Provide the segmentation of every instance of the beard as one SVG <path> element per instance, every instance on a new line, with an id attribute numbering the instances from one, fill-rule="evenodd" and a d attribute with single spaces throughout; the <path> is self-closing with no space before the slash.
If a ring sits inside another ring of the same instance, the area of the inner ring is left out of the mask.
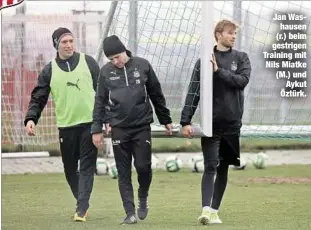
<path id="1" fill-rule="evenodd" d="M 227 48 L 232 48 L 234 46 L 234 42 L 228 41 L 224 42 L 223 41 L 222 45 Z"/>

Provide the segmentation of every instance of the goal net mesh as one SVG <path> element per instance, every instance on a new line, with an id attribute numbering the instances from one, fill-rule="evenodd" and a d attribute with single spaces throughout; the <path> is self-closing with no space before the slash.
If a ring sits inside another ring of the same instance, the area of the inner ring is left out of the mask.
<path id="1" fill-rule="evenodd" d="M 52 34 L 55 29 L 59 27 L 68 27 L 75 35 L 75 43 L 77 50 L 95 56 L 105 20 L 105 16 L 101 15 L 91 15 L 49 14 L 29 15 L 2 16 L 2 50 L 1 59 L 2 95 L 1 100 L 2 116 L 1 120 L 2 128 L 2 148 L 8 148 L 12 145 L 46 145 L 58 142 L 58 131 L 56 124 L 53 100 L 50 97 L 46 106 L 36 127 L 36 137 L 31 137 L 27 136 L 24 129 L 24 121 L 33 88 L 37 83 L 38 76 L 41 71 L 56 55 L 56 51 L 52 44 Z"/>
<path id="2" fill-rule="evenodd" d="M 45 145 L 58 142 L 58 132 L 55 123 L 55 114 L 52 100 L 50 98 L 38 124 L 36 137 L 26 137 L 23 122 L 30 98 L 30 94 L 37 81 L 38 74 L 41 70 L 55 55 L 52 45 L 51 33 L 59 26 L 71 28 L 76 37 L 76 47 L 79 52 L 85 52 L 95 57 L 105 25 L 109 26 L 108 34 L 117 34 L 136 55 L 147 58 L 153 66 L 160 81 L 175 125 L 179 124 L 181 109 L 183 107 L 194 64 L 200 55 L 201 32 L 203 28 L 201 1 L 139 1 L 135 10 L 131 9 L 129 2 L 119 1 L 110 25 L 106 24 L 106 17 L 102 15 L 87 15 L 81 18 L 69 13 L 64 15 L 56 14 L 45 14 L 2 17 L 2 64 L 1 68 L 2 80 L 2 145 Z M 237 48 L 248 53 L 252 64 L 252 73 L 250 81 L 245 90 L 245 97 L 242 136 L 247 136 L 300 138 L 310 135 L 311 115 L 311 99 L 306 90 L 307 97 L 293 98 L 280 97 L 280 89 L 284 83 L 276 79 L 274 72 L 265 68 L 265 63 L 263 59 L 263 52 L 271 49 L 271 44 L 275 42 L 275 36 L 279 22 L 273 21 L 272 17 L 275 13 L 293 11 L 304 13 L 309 19 L 311 7 L 303 1 L 295 2 L 286 2 L 272 1 L 268 2 L 252 1 L 243 1 L 239 3 L 230 1 L 220 2 L 214 1 L 214 17 L 210 19 L 216 22 L 222 19 L 233 19 L 241 25 L 238 33 Z M 194 123 L 200 123 L 200 107 L 193 118 Z M 307 36 L 310 37 L 310 22 L 307 21 Z M 155 116 L 154 130 L 159 125 Z M 100 66 L 106 61 L 102 54 Z M 136 12 L 136 20 L 131 16 L 131 12 Z M 310 61 L 309 55 L 306 60 L 309 67 Z M 307 43 L 307 52 L 311 44 Z M 203 66 L 211 64 L 206 62 Z"/>
<path id="3" fill-rule="evenodd" d="M 298 97 L 290 98 L 281 96 L 281 91 L 286 82 L 276 79 L 275 70 L 266 68 L 262 52 L 271 51 L 272 44 L 279 43 L 275 38 L 280 22 L 272 20 L 273 15 L 277 13 L 294 12 L 302 14 L 310 19 L 310 13 L 307 9 L 311 7 L 303 2 L 284 2 L 274 1 L 270 2 L 248 1 L 237 2 L 229 1 L 214 1 L 214 15 L 210 19 L 216 24 L 218 20 L 226 19 L 233 20 L 238 23 L 240 27 L 236 44 L 236 48 L 249 54 L 252 65 L 252 72 L 250 81 L 244 92 L 245 97 L 242 136 L 301 138 L 311 135 L 311 99 L 308 95 L 310 87 L 303 89 L 307 97 Z M 155 69 L 167 100 L 167 105 L 171 109 L 173 121 L 178 124 L 194 65 L 200 55 L 202 26 L 202 1 L 140 1 L 134 9 L 129 2 L 119 2 L 109 29 L 109 34 L 116 34 L 134 50 L 136 54 L 149 60 Z M 200 113 L 198 108 L 193 119 L 194 124 L 200 122 Z M 309 29 L 310 23 L 307 19 L 303 21 Z M 299 41 L 307 44 L 307 52 L 310 48 L 310 43 Z M 132 19 L 132 14 L 136 14 L 136 21 Z M 309 36 L 310 31 L 306 29 L 305 34 Z M 303 60 L 309 64 L 310 58 Z M 282 52 L 292 52 L 292 50 L 284 50 Z M 204 63 L 201 68 L 211 63 Z M 306 68 L 307 73 L 310 68 Z"/>

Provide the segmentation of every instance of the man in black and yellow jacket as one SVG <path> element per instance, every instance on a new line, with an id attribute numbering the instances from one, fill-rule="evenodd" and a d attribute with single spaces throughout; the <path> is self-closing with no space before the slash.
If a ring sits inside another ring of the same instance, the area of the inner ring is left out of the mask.
<path id="1" fill-rule="evenodd" d="M 92 115 L 94 104 L 95 91 L 99 74 L 99 67 L 97 63 L 91 56 L 76 52 L 74 48 L 74 39 L 70 30 L 66 28 L 57 28 L 52 35 L 53 44 L 57 51 L 57 57 L 45 66 L 39 75 L 37 84 L 32 92 L 27 114 L 24 121 L 27 134 L 31 136 L 35 136 L 35 127 L 48 100 L 49 94 L 51 93 L 55 106 L 56 121 L 59 132 L 59 139 L 62 158 L 66 179 L 77 202 L 76 212 L 74 216 L 74 221 L 86 221 L 87 211 L 89 207 L 89 202 L 93 186 L 94 179 L 94 175 L 96 168 L 97 150 L 92 141 L 91 131 Z M 80 168 L 78 173 L 78 160 L 80 160 Z"/>

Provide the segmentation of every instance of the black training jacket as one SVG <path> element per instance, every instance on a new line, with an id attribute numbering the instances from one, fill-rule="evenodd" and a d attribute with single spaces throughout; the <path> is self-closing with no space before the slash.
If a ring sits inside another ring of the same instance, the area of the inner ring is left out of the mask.
<path id="1" fill-rule="evenodd" d="M 24 123 L 25 127 L 29 120 L 33 120 L 35 124 L 37 124 L 43 110 L 47 103 L 49 97 L 50 89 L 50 85 L 52 74 L 52 66 L 50 61 L 43 69 L 39 75 L 37 83 L 31 94 L 31 97 Z M 72 71 L 75 69 L 79 62 L 80 57 L 80 53 L 75 52 L 72 57 L 66 60 L 60 59 L 57 53 L 56 61 L 58 65 L 62 70 L 67 72 Z M 90 70 L 91 76 L 92 74 L 93 84 L 94 90 L 96 90 L 99 73 L 100 70 L 98 65 L 94 58 L 88 55 L 85 55 L 86 62 Z"/>
<path id="2" fill-rule="evenodd" d="M 226 51 L 219 51 L 214 48 L 214 51 L 218 67 L 218 71 L 213 74 L 213 129 L 234 130 L 239 131 L 242 125 L 242 117 L 244 109 L 244 89 L 247 85 L 249 81 L 251 72 L 251 64 L 247 54 L 233 49 Z M 200 58 L 196 63 L 193 71 L 184 107 L 182 111 L 180 124 L 183 126 L 191 124 L 191 120 L 196 110 L 200 97 Z M 212 63 L 205 63 L 206 65 L 210 65 Z"/>
<path id="3" fill-rule="evenodd" d="M 101 132 L 103 123 L 109 123 L 111 127 L 127 128 L 140 126 L 152 123 L 153 121 L 153 110 L 149 98 L 153 105 L 160 124 L 164 125 L 172 123 L 169 110 L 166 106 L 166 101 L 159 81 L 150 63 L 145 59 L 138 57 L 132 57 L 129 51 L 130 60 L 125 64 L 124 68 L 120 69 L 116 67 L 110 62 L 103 66 L 101 70 L 96 95 L 94 112 L 93 113 L 93 118 L 92 133 L 97 133 Z"/>

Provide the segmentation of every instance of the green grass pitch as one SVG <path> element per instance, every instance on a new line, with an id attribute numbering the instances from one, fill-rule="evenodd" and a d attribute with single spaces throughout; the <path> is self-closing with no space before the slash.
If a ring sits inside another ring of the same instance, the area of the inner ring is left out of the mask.
<path id="1" fill-rule="evenodd" d="M 257 170 L 250 166 L 244 171 L 230 170 L 229 181 L 219 215 L 225 224 L 210 226 L 199 226 L 197 219 L 201 212 L 201 194 L 200 190 L 201 174 L 192 173 L 185 169 L 177 173 L 170 173 L 162 171 L 155 171 L 151 188 L 149 201 L 150 211 L 146 220 L 140 221 L 134 226 L 120 226 L 119 221 L 124 217 L 124 213 L 117 185 L 117 181 L 106 176 L 96 176 L 89 212 L 89 217 L 87 223 L 74 223 L 71 218 L 75 209 L 75 203 L 63 174 L 10 175 L 2 177 L 2 229 L 23 229 L 28 230 L 56 229 L 73 230 L 86 229 L 90 230 L 95 229 L 146 229 L 150 230 L 157 229 L 208 229 L 237 230 L 268 229 L 275 230 L 286 229 L 291 230 L 296 229 L 305 230 L 310 229 L 311 223 L 311 165 L 296 165 L 290 166 L 284 165 L 272 167 L 262 170 Z M 137 195 L 136 173 L 133 173 L 135 196 Z"/>

